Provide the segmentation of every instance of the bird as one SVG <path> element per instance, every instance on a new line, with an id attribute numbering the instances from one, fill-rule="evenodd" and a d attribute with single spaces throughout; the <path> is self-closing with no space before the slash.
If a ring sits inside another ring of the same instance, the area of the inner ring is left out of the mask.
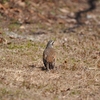
<path id="1" fill-rule="evenodd" d="M 48 41 L 48 42 L 45 49 L 43 53 L 43 61 L 45 69 L 49 71 L 49 70 L 54 69 L 55 65 L 55 49 L 53 47 L 54 42 L 55 41 L 52 40 Z"/>

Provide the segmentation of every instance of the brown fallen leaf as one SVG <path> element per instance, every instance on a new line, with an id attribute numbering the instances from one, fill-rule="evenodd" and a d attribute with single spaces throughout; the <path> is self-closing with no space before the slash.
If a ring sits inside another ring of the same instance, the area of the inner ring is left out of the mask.
<path id="1" fill-rule="evenodd" d="M 1 35 L 3 33 L 1 32 L 0 32 Z"/>
<path id="2" fill-rule="evenodd" d="M 60 24 L 65 24 L 67 22 L 63 19 L 60 19 L 59 17 L 58 22 Z"/>
<path id="3" fill-rule="evenodd" d="M 5 8 L 1 3 L 0 5 L 0 11 L 3 10 L 5 10 Z"/>
<path id="4" fill-rule="evenodd" d="M 6 39 L 2 37 L 0 37 L 0 43 L 5 44 L 10 44 L 11 42 Z"/>
<path id="5" fill-rule="evenodd" d="M 0 43 L 4 42 L 3 41 L 3 38 L 0 37 Z"/>

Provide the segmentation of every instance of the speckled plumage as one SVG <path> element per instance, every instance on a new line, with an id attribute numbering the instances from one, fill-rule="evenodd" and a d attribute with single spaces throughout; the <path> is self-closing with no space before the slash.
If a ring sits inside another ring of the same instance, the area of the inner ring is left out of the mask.
<path id="1" fill-rule="evenodd" d="M 55 51 L 53 47 L 53 45 L 54 41 L 50 40 L 47 44 L 47 45 L 43 53 L 43 62 L 46 69 L 47 70 L 54 69 L 55 65 Z"/>

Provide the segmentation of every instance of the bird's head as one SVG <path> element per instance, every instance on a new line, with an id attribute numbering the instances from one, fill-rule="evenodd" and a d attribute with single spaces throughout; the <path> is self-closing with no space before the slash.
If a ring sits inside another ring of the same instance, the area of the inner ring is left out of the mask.
<path id="1" fill-rule="evenodd" d="M 55 41 L 51 40 L 49 41 L 48 42 L 46 48 L 51 47 L 53 47 L 54 42 Z"/>

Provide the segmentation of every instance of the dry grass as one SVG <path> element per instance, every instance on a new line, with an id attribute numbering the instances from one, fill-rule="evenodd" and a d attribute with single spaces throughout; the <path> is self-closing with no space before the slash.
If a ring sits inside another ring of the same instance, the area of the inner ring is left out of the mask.
<path id="1" fill-rule="evenodd" d="M 11 24 L 9 19 L 8 23 L 4 20 L 5 23 L 0 24 L 3 28 L 0 28 L 0 36 L 7 40 L 2 44 L 0 40 L 0 100 L 99 100 L 100 98 L 100 27 L 100 18 L 99 14 L 100 14 L 99 6 L 100 2 L 98 1 L 97 5 L 97 9 L 93 12 L 88 14 L 91 18 L 87 18 L 86 25 L 77 28 L 72 32 L 64 32 L 65 29 L 71 27 L 74 23 L 73 19 L 68 19 L 67 15 L 70 15 L 77 11 L 81 8 L 87 7 L 85 3 L 81 5 L 74 1 L 74 3 L 69 0 L 65 3 L 61 0 L 56 9 L 54 3 L 49 1 L 49 0 L 45 3 L 35 4 L 32 0 L 26 1 L 27 0 L 22 0 L 22 2 L 28 4 L 31 9 L 32 9 L 33 13 L 32 18 L 29 14 L 26 5 L 25 8 L 25 12 L 21 9 L 23 12 L 21 13 L 26 15 L 20 16 L 23 20 L 29 17 L 31 22 L 32 19 L 33 24 L 22 24 L 22 26 L 17 23 L 13 23 Z M 48 72 L 42 69 L 43 65 L 42 58 L 42 54 L 47 42 L 52 39 L 55 40 L 54 47 L 56 51 L 56 70 Z M 7 23 L 8 27 L 3 30 L 4 26 L 5 28 Z M 38 13 L 41 15 L 37 17 Z M 5 4 L 6 7 L 9 4 Z M 47 18 L 50 16 L 51 14 L 51 18 Z M 4 16 L 0 16 L 1 19 Z M 48 12 L 52 12 L 50 14 Z M 39 0 L 34 0 L 37 1 Z M 11 15 L 13 14 L 8 14 Z"/>
<path id="2" fill-rule="evenodd" d="M 7 98 L 7 100 L 12 100 L 10 99 L 16 100 L 20 100 L 24 99 L 31 100 L 48 100 L 63 100 L 61 99 L 66 100 L 66 99 L 71 100 L 80 100 L 80 99 L 84 100 L 88 100 L 92 99 L 95 100 L 99 100 L 100 90 L 100 70 L 99 66 L 100 58 L 100 38 L 98 32 L 95 32 L 95 34 L 91 32 L 85 31 L 81 34 L 80 31 L 82 29 L 77 29 L 77 33 L 71 34 L 64 34 L 58 33 L 54 35 L 49 35 L 49 33 L 47 38 L 46 35 L 39 36 L 39 37 L 46 37 L 44 39 L 41 39 L 41 42 L 37 40 L 38 41 L 31 42 L 33 41 L 24 40 L 20 40 L 16 39 L 10 44 L 5 45 L 1 45 L 0 54 L 0 96 L 1 100 L 3 100 Z M 57 68 L 55 71 L 47 72 L 40 69 L 43 67 L 42 58 L 42 53 L 48 40 L 52 38 L 52 39 L 55 39 L 55 48 L 57 52 L 56 66 Z M 84 29 L 85 30 L 85 26 Z"/>

